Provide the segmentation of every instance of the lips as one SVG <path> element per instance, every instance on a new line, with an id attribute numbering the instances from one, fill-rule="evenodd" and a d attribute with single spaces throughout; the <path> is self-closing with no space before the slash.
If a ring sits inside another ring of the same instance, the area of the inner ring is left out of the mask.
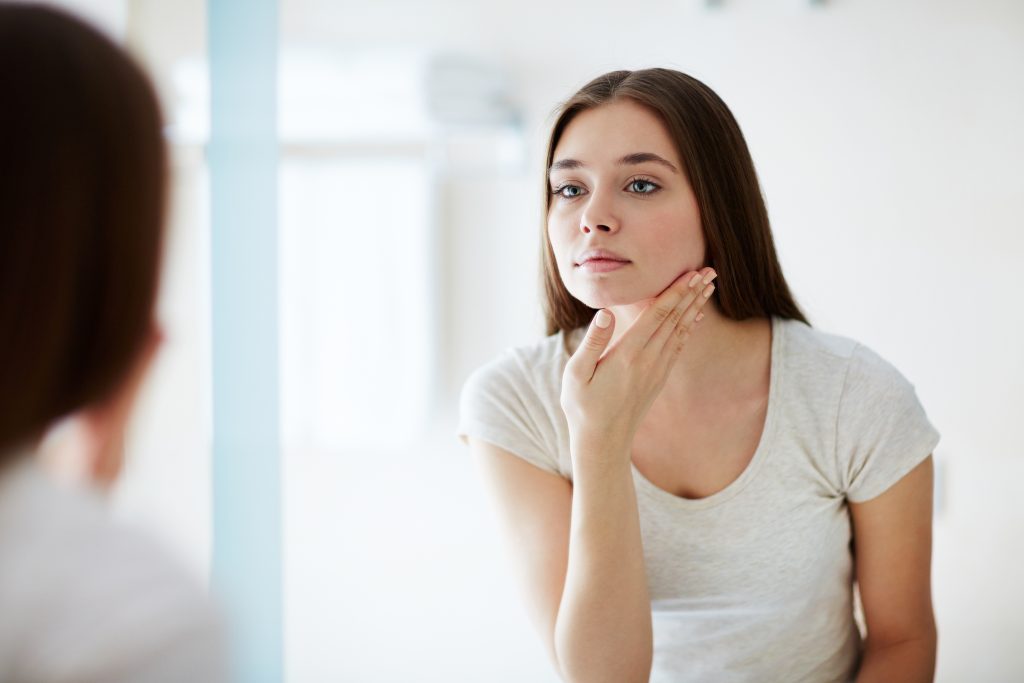
<path id="1" fill-rule="evenodd" d="M 603 249 L 592 249 L 584 252 L 577 258 L 576 263 L 577 266 L 593 261 L 629 263 L 629 259 L 609 250 Z"/>
<path id="2" fill-rule="evenodd" d="M 583 271 L 593 273 L 605 273 L 617 270 L 630 265 L 630 261 L 626 261 L 607 259 L 589 259 L 576 267 Z"/>

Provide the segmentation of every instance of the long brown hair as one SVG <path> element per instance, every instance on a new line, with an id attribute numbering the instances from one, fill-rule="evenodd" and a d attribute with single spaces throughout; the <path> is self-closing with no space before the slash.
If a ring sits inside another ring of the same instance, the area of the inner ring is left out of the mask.
<path id="1" fill-rule="evenodd" d="M 160 109 L 148 77 L 122 50 L 93 28 L 63 12 L 41 6 L 3 4 L 0 11 L 0 243 L 0 459 L 11 449 L 39 438 L 54 420 L 109 397 L 123 383 L 148 338 L 152 323 L 162 249 L 167 170 Z"/>
<path id="2" fill-rule="evenodd" d="M 541 259 L 547 335 L 588 325 L 596 311 L 572 296 L 562 282 L 546 228 L 551 197 L 547 176 L 557 144 L 567 125 L 580 112 L 628 97 L 659 115 L 675 144 L 698 204 L 706 245 L 704 264 L 713 267 L 718 274 L 714 296 L 723 315 L 734 320 L 773 315 L 810 324 L 790 293 L 777 258 L 767 214 L 750 154 L 738 124 L 725 104 L 705 83 L 678 71 L 658 68 L 634 71 L 618 70 L 593 79 L 559 107 L 548 144 L 544 178 L 544 218 Z"/>

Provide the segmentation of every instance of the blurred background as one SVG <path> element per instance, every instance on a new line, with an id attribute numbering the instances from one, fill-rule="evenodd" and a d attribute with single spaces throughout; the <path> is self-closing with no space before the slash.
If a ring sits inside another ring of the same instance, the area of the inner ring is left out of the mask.
<path id="1" fill-rule="evenodd" d="M 280 393 L 284 669 L 287 681 L 556 681 L 520 603 L 495 518 L 468 450 L 454 437 L 458 393 L 467 374 L 506 348 L 543 336 L 538 270 L 544 144 L 555 105 L 597 74 L 617 68 L 672 67 L 702 79 L 728 103 L 744 132 L 760 177 L 785 275 L 815 327 L 867 343 L 907 376 L 943 438 L 935 453 L 937 467 L 933 589 L 939 632 L 938 682 L 1024 680 L 1024 506 L 1020 504 L 1024 462 L 1019 430 L 1024 389 L 1024 218 L 1024 5 L 1016 0 L 656 0 L 635 4 L 575 0 L 478 3 L 461 0 L 279 0 L 279 361 Z M 157 533 L 199 576 L 209 576 L 212 555 L 210 197 L 206 150 L 210 103 L 206 4 L 201 0 L 80 0 L 60 3 L 96 23 L 132 50 L 150 70 L 163 98 L 173 156 L 174 203 L 160 314 L 169 335 L 132 428 L 128 469 L 115 494 L 117 512 Z"/>

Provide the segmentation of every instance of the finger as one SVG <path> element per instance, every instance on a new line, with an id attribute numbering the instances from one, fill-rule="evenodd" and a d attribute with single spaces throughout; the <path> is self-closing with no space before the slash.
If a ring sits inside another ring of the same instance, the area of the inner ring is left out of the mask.
<path id="1" fill-rule="evenodd" d="M 618 347 L 629 353 L 636 353 L 644 349 L 661 325 L 671 317 L 676 307 L 688 297 L 692 300 L 695 295 L 688 283 L 695 279 L 699 283 L 701 274 L 697 272 L 691 271 L 682 275 L 674 281 L 645 308 L 618 342 Z"/>
<path id="2" fill-rule="evenodd" d="M 702 292 L 714 287 L 710 284 L 717 276 L 713 269 L 708 268 L 703 274 L 702 279 L 695 282 L 688 293 L 680 302 L 670 316 L 658 329 L 652 337 L 648 346 L 660 354 L 673 334 L 683 334 L 679 329 L 680 325 L 685 325 L 687 330 L 691 327 L 696 316 L 707 299 Z"/>
<path id="3" fill-rule="evenodd" d="M 703 307 L 709 299 L 715 288 L 715 284 L 706 284 L 696 298 L 680 315 L 675 327 L 665 335 L 660 351 L 663 356 L 669 357 L 669 363 L 674 362 L 675 357 L 679 355 L 695 327 L 697 318 Z"/>
<path id="4" fill-rule="evenodd" d="M 573 355 L 567 363 L 567 369 L 581 379 L 588 381 L 592 378 L 598 362 L 612 337 L 615 324 L 614 315 L 608 309 L 601 309 L 594 316 L 586 334 Z"/>

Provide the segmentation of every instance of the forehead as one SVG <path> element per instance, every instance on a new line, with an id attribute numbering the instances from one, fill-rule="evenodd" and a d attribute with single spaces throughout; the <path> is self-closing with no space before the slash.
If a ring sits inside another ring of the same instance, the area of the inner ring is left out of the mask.
<path id="1" fill-rule="evenodd" d="M 553 160 L 574 159 L 587 164 L 612 163 L 626 155 L 641 152 L 651 152 L 663 157 L 681 168 L 680 161 L 673 141 L 659 116 L 646 107 L 632 100 L 624 99 L 586 110 L 577 115 L 566 127 L 554 151 Z"/>

